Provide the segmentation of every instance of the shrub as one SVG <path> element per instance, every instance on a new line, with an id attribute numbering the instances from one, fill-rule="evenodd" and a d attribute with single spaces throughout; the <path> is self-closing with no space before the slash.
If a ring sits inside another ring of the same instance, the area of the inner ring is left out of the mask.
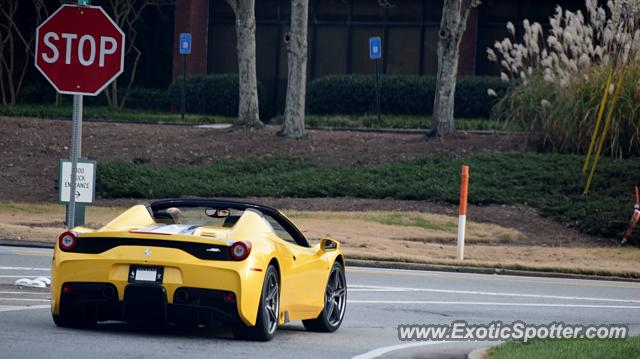
<path id="1" fill-rule="evenodd" d="M 590 82 L 577 78 L 564 88 L 546 80 L 539 76 L 530 77 L 528 85 L 515 86 L 495 107 L 493 112 L 496 120 L 504 122 L 508 127 L 531 132 L 531 137 L 536 143 L 538 150 L 571 153 L 587 153 L 595 125 L 595 118 L 598 111 L 609 70 L 604 68 L 590 70 Z M 640 155 L 640 93 L 636 87 L 640 80 L 640 66 L 634 65 L 627 68 L 622 91 L 617 101 L 613 122 L 608 134 L 603 154 L 618 158 Z"/>
<path id="2" fill-rule="evenodd" d="M 579 156 L 530 154 L 486 154 L 469 156 L 463 159 L 435 157 L 375 165 L 332 167 L 315 165 L 303 160 L 282 159 L 226 160 L 204 165 L 181 164 L 169 165 L 116 162 L 99 164 L 96 190 L 102 197 L 119 197 L 154 198 L 190 195 L 208 197 L 221 196 L 334 197 L 383 198 L 442 201 L 455 204 L 458 200 L 458 182 L 450 179 L 457 178 L 460 165 L 464 163 L 470 165 L 474 174 L 471 180 L 469 199 L 471 203 L 480 204 L 498 203 L 525 204 L 538 209 L 542 213 L 587 233 L 619 238 L 632 212 L 632 192 L 635 178 L 623 174 L 640 173 L 640 161 L 603 159 L 593 192 L 588 197 L 581 194 L 582 179 L 578 173 L 582 162 Z"/>
<path id="3" fill-rule="evenodd" d="M 26 85 L 22 90 L 18 99 L 18 104 L 54 104 L 56 99 L 56 91 L 49 83 L 39 83 L 37 82 Z M 83 104 L 87 106 L 106 106 L 107 102 L 104 94 L 102 93 L 95 96 L 83 96 Z M 61 95 L 61 104 L 72 104 L 72 95 Z M 119 91 L 121 95 L 123 90 Z"/>
<path id="4" fill-rule="evenodd" d="M 492 107 L 497 103 L 498 99 L 505 95 L 508 89 L 509 84 L 502 81 L 497 77 L 490 77 L 460 77 L 457 82 L 456 88 L 455 109 L 455 116 L 467 118 L 490 118 Z M 489 89 L 495 90 L 497 97 L 492 97 L 487 94 Z"/>
<path id="5" fill-rule="evenodd" d="M 375 102 L 375 77 L 368 75 L 332 75 L 312 81 L 309 87 L 308 96 L 308 113 L 319 115 L 362 115 L 376 113 Z M 400 115 L 428 116 L 432 115 L 436 84 L 434 77 L 410 76 L 380 76 L 381 111 L 385 114 Z M 463 77 L 458 79 L 456 95 L 456 116 L 466 117 L 489 118 L 491 108 L 497 100 L 487 94 L 487 89 L 492 88 L 497 92 L 499 96 L 505 93 L 509 85 L 491 77 Z"/>
<path id="6" fill-rule="evenodd" d="M 613 97 L 617 79 L 624 75 L 624 80 L 616 106 L 604 153 L 617 157 L 640 156 L 640 117 L 638 113 L 640 73 L 640 25 L 632 20 L 640 15 L 639 1 L 614 0 L 599 8 L 597 0 L 586 0 L 586 16 L 580 11 L 565 11 L 558 5 L 555 15 L 549 18 L 550 28 L 547 38 L 543 38 L 542 24 L 523 20 L 523 40 L 518 43 L 513 23 L 506 24 L 511 37 L 495 43 L 494 49 L 486 49 L 489 59 L 501 64 L 503 80 L 517 79 L 517 85 L 496 105 L 494 116 L 520 129 L 531 131 L 537 138 L 539 149 L 563 152 L 583 153 L 588 150 L 600 105 L 611 72 L 615 75 L 607 90 L 610 94 L 605 114 L 615 101 Z"/>
<path id="7" fill-rule="evenodd" d="M 187 77 L 186 82 L 186 111 L 190 113 L 226 116 L 229 117 L 237 117 L 239 104 L 239 79 L 237 74 L 223 74 L 219 75 L 203 75 Z M 168 92 L 171 103 L 178 112 L 181 107 L 182 87 L 183 79 L 179 78 L 169 87 Z M 259 82 L 258 90 L 261 118 L 265 118 L 270 111 L 264 98 L 261 84 Z"/>
<path id="8" fill-rule="evenodd" d="M 157 112 L 162 111 L 169 111 L 171 105 L 166 91 L 161 89 L 149 88 L 140 88 L 132 87 L 129 92 L 124 108 L 133 109 L 148 110 Z M 53 104 L 55 101 L 56 93 L 54 88 L 50 84 L 33 83 L 24 87 L 21 92 L 18 102 L 22 104 Z M 107 102 L 105 94 L 101 93 L 96 96 L 84 96 L 83 103 L 87 106 L 107 106 Z M 72 104 L 72 95 L 62 95 L 62 104 Z M 126 90 L 121 87 L 118 92 L 121 100 Z"/>
<path id="9" fill-rule="evenodd" d="M 52 103 L 55 101 L 56 93 L 55 89 L 51 85 L 38 83 L 36 82 L 27 85 L 23 87 L 21 91 L 17 102 L 19 103 L 34 104 L 47 103 Z"/>
<path id="10" fill-rule="evenodd" d="M 171 110 L 171 104 L 167 91 L 153 88 L 131 88 L 125 103 L 125 108 L 151 111 L 158 112 L 166 112 Z M 124 91 L 119 93 L 124 94 Z"/>

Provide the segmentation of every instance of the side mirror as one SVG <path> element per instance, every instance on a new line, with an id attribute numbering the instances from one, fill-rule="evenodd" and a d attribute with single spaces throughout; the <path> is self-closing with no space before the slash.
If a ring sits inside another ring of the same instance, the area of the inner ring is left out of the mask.
<path id="1" fill-rule="evenodd" d="M 320 242 L 320 247 L 322 251 L 327 252 L 335 251 L 336 250 L 338 246 L 338 242 L 332 239 L 328 238 L 322 238 Z"/>

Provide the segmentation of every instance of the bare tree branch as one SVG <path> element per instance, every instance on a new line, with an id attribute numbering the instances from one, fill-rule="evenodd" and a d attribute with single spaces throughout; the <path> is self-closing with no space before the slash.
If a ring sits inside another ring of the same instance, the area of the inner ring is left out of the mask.
<path id="1" fill-rule="evenodd" d="M 121 101 L 118 100 L 118 93 L 117 80 L 110 85 L 110 89 L 105 91 L 105 95 L 109 106 L 113 108 L 123 109 L 136 77 L 138 66 L 142 53 L 136 44 L 138 32 L 136 27 L 141 19 L 145 9 L 151 6 L 162 6 L 171 4 L 175 1 L 163 0 L 108 0 L 108 3 L 111 8 L 115 22 L 125 33 L 127 39 L 124 51 L 126 57 L 131 59 L 132 66 L 126 71 L 129 73 L 129 79 Z"/>
<path id="2" fill-rule="evenodd" d="M 32 0 L 29 2 L 33 7 L 35 15 L 28 18 L 34 20 L 33 26 L 26 26 L 24 29 L 19 26 L 17 22 L 19 6 L 27 3 L 26 1 L 10 0 L 5 0 L 0 5 L 0 90 L 3 104 L 15 104 L 22 87 L 27 72 L 31 64 L 31 59 L 34 55 L 35 28 L 41 21 L 42 17 L 47 15 L 47 10 L 43 0 Z M 24 56 L 20 60 L 23 62 L 18 63 L 16 51 L 20 50 L 20 46 L 24 52 Z"/>

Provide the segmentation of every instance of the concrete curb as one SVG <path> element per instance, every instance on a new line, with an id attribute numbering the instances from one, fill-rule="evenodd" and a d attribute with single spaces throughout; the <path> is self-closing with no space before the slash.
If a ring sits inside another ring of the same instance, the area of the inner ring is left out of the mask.
<path id="1" fill-rule="evenodd" d="M 428 271 L 456 272 L 463 273 L 489 274 L 500 275 L 531 276 L 554 278 L 580 279 L 618 281 L 636 282 L 640 282 L 640 278 L 630 277 L 580 274 L 557 272 L 553 272 L 526 270 L 518 270 L 487 267 L 461 266 L 434 264 L 397 262 L 372 260 L 352 259 L 347 258 L 347 265 L 355 267 L 367 267 L 391 269 L 421 270 Z"/>
<path id="2" fill-rule="evenodd" d="M 51 242 L 37 241 L 29 240 L 4 239 L 0 238 L 0 246 L 26 247 L 39 248 L 53 248 L 55 243 Z"/>
<path id="3" fill-rule="evenodd" d="M 472 351 L 466 355 L 466 359 L 484 359 L 488 357 L 488 351 L 492 348 L 490 347 L 486 347 L 482 348 L 479 348 Z"/>
<path id="4" fill-rule="evenodd" d="M 398 269 L 449 272 L 504 275 L 525 276 L 532 276 L 552 278 L 582 279 L 593 280 L 623 281 L 632 282 L 640 282 L 640 278 L 628 277 L 578 274 L 558 272 L 551 272 L 527 270 L 519 270 L 485 267 L 445 265 L 437 264 L 413 263 L 374 260 L 353 259 L 346 258 L 348 266 L 357 267 L 367 267 L 387 269 Z M 37 248 L 54 248 L 54 243 L 50 242 L 27 240 L 5 239 L 0 238 L 0 246 L 28 247 Z"/>

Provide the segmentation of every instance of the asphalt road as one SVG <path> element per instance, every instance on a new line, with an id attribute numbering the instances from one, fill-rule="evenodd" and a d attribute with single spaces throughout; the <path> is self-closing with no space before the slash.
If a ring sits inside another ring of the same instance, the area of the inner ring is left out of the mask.
<path id="1" fill-rule="evenodd" d="M 101 324 L 91 330 L 62 329 L 55 326 L 50 317 L 48 291 L 41 289 L 18 289 L 13 284 L 16 279 L 50 275 L 51 250 L 0 246 L 0 357 L 7 358 L 180 358 L 230 358 L 348 358 L 356 356 L 360 358 L 456 358 L 477 347 L 486 346 L 486 342 L 403 342 L 398 339 L 397 326 L 401 324 L 448 324 L 455 320 L 465 320 L 471 323 L 486 324 L 498 320 L 508 323 L 519 320 L 529 323 L 545 324 L 557 321 L 579 324 L 628 324 L 632 335 L 640 335 L 640 283 L 542 278 L 417 271 L 390 270 L 348 267 L 347 272 L 349 290 L 347 311 L 342 327 L 334 334 L 307 333 L 300 322 L 292 322 L 281 328 L 272 342 L 258 343 L 234 340 L 228 330 L 195 330 L 185 333 L 172 329 L 154 329 L 134 328 L 122 323 L 110 322 Z"/>

